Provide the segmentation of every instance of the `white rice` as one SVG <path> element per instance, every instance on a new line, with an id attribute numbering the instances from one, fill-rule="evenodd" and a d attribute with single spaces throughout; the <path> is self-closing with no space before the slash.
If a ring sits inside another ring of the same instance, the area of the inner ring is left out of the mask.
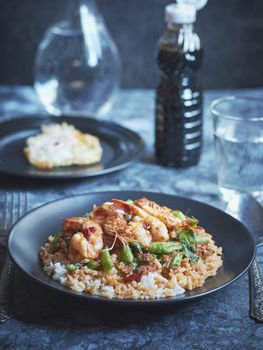
<path id="1" fill-rule="evenodd" d="M 111 286 L 103 286 L 100 290 L 98 294 L 102 296 L 103 297 L 110 298 L 110 299 L 114 297 L 115 296 L 115 292 L 113 287 Z"/>
<path id="2" fill-rule="evenodd" d="M 143 288 L 150 291 L 154 291 L 156 295 L 157 299 L 158 298 L 166 296 L 166 288 L 165 288 L 159 285 L 162 283 L 165 285 L 169 281 L 160 274 L 156 272 L 151 272 L 146 275 L 143 275 L 140 281 L 141 284 Z M 185 289 L 181 288 L 178 283 L 175 283 L 175 285 L 173 289 L 168 291 L 171 296 L 175 296 L 177 295 L 185 293 Z"/>

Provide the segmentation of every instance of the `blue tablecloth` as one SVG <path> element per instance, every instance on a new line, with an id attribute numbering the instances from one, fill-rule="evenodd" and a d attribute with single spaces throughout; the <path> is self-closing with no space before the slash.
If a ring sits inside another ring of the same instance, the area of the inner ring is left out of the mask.
<path id="1" fill-rule="evenodd" d="M 242 349 L 263 349 L 263 325 L 257 324 L 248 318 L 248 281 L 247 274 L 228 287 L 212 295 L 196 301 L 167 307 L 137 308 L 121 308 L 100 306 L 69 299 L 40 286 L 23 275 L 19 270 L 15 272 L 14 319 L 0 326 L 0 349 L 104 349 Z M 42 182 L 0 175 L 0 200 L 4 191 L 11 190 L 24 190 L 30 192 L 30 207 L 32 208 L 51 200 L 65 196 L 91 191 L 118 190 L 146 190 L 187 196 L 220 207 L 224 207 L 218 198 L 211 119 L 208 107 L 212 99 L 223 95 L 236 94 L 259 96 L 263 97 L 263 89 L 251 89 L 253 90 L 205 91 L 204 134 L 204 145 L 201 160 L 198 166 L 187 169 L 175 169 L 162 167 L 155 164 L 153 147 L 154 135 L 154 92 L 150 90 L 125 90 L 121 92 L 115 105 L 107 119 L 121 124 L 139 133 L 146 142 L 146 151 L 142 159 L 125 170 L 102 177 L 78 180 L 64 181 L 60 183 L 49 181 Z M 0 87 L 0 120 L 26 115 L 44 112 L 31 87 Z M 259 260 L 263 265 L 263 255 L 259 253 Z"/>

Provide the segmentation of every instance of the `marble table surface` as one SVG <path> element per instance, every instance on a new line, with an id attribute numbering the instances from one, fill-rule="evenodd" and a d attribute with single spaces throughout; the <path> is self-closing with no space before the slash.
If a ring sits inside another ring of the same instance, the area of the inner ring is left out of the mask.
<path id="1" fill-rule="evenodd" d="M 0 325 L 0 349 L 63 349 L 67 350 L 88 349 L 159 349 L 263 349 L 263 324 L 258 324 L 248 318 L 248 278 L 246 274 L 227 288 L 199 300 L 179 305 L 134 308 L 103 306 L 71 299 L 41 287 L 16 270 L 14 285 L 14 318 L 5 324 Z M 251 89 L 253 90 L 205 91 L 204 132 L 204 145 L 201 160 L 197 166 L 180 170 L 158 166 L 155 162 L 153 149 L 154 135 L 154 92 L 150 90 L 125 90 L 120 93 L 117 101 L 107 119 L 121 124 L 139 133 L 146 142 L 146 150 L 140 161 L 121 171 L 105 176 L 88 179 L 61 181 L 32 180 L 0 175 L 0 201 L 4 191 L 27 191 L 30 195 L 30 207 L 33 208 L 51 200 L 78 193 L 111 190 L 144 190 L 181 195 L 223 208 L 223 203 L 219 200 L 216 178 L 216 166 L 213 146 L 212 125 L 209 110 L 210 101 L 214 98 L 230 94 L 250 95 L 263 97 L 263 89 Z M 44 112 L 31 87 L 0 87 L 0 121 L 10 118 Z M 262 268 L 263 264 L 263 254 L 259 251 L 259 260 Z"/>

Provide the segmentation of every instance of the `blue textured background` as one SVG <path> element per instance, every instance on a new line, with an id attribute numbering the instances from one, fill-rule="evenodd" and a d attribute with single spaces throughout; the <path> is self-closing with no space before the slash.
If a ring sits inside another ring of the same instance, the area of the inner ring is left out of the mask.
<path id="1" fill-rule="evenodd" d="M 263 23 L 262 19 L 263 9 L 263 0 L 208 0 L 208 5 L 198 14 L 197 32 L 199 33 L 205 49 L 205 59 L 202 74 L 202 81 L 205 88 L 241 88 L 263 86 Z M 157 41 L 164 29 L 164 6 L 174 1 L 170 0 L 96 0 L 99 6 L 109 29 L 119 48 L 123 64 L 123 88 L 147 88 L 155 86 L 156 76 L 155 50 Z M 37 46 L 47 28 L 63 11 L 64 5 L 73 0 L 0 0 L 0 40 L 1 44 L 0 67 L 0 84 L 32 84 L 32 67 Z"/>
<path id="2" fill-rule="evenodd" d="M 220 350 L 263 350 L 263 324 L 257 324 L 248 317 L 249 302 L 248 297 L 248 279 L 246 274 L 231 285 L 222 290 L 194 302 L 158 307 L 106 307 L 67 298 L 35 284 L 20 272 L 16 271 L 14 289 L 14 319 L 0 326 L 0 349 L 17 349 L 26 350 L 30 349 L 101 350 L 123 349 L 166 350 L 174 349 L 203 350 L 213 349 Z M 138 162 L 123 171 L 102 177 L 72 181 L 41 181 L 21 179 L 0 175 L 0 203 L 5 190 L 21 190 L 30 192 L 30 204 L 31 208 L 57 198 L 89 191 L 120 190 L 147 190 L 181 195 L 196 199 L 218 207 L 223 207 L 218 197 L 216 179 L 216 166 L 213 147 L 212 128 L 208 107 L 212 99 L 230 93 L 245 93 L 246 95 L 263 96 L 263 89 L 240 91 L 207 91 L 205 96 L 204 131 L 205 136 L 203 154 L 200 162 L 197 166 L 187 169 L 174 169 L 162 167 L 154 163 L 153 150 L 153 122 L 154 96 L 153 91 L 139 90 L 123 91 L 108 118 L 124 125 L 140 133 L 147 145 L 144 157 Z M 42 110 L 30 88 L 9 88 L 0 88 L 0 119 L 8 118 L 15 115 L 32 114 Z M 263 265 L 263 253 L 262 249 L 258 257 L 262 268 Z"/>

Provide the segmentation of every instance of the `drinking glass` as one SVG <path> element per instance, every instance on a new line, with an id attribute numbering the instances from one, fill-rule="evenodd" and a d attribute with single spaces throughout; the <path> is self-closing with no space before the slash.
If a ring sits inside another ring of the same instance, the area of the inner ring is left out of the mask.
<path id="1" fill-rule="evenodd" d="M 214 133 L 219 191 L 223 200 L 228 201 L 235 194 L 242 192 L 247 192 L 259 199 L 263 199 L 263 99 L 248 97 L 241 97 L 230 96 L 213 100 L 211 107 L 213 118 Z"/>

